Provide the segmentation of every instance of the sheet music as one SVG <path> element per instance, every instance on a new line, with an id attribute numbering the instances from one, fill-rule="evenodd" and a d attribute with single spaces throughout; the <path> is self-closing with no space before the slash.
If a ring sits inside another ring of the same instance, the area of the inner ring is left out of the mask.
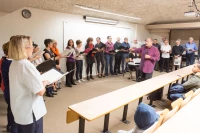
<path id="1" fill-rule="evenodd" d="M 181 65 L 181 57 L 177 57 L 179 58 L 174 59 L 174 65 Z"/>
<path id="2" fill-rule="evenodd" d="M 30 57 L 28 58 L 32 59 L 36 57 L 36 56 L 40 56 L 45 52 L 41 50 L 39 50 L 39 51 L 35 53 Z"/>
<path id="3" fill-rule="evenodd" d="M 134 65 L 135 66 L 140 65 L 141 59 L 142 58 L 137 58 L 133 59 L 133 62 L 131 62 L 127 63 L 130 65 Z"/>
<path id="4" fill-rule="evenodd" d="M 48 81 L 49 83 L 50 84 L 51 84 L 57 81 L 63 77 L 64 76 L 70 73 L 72 71 L 68 72 L 67 72 L 63 74 L 58 71 L 54 69 L 49 70 L 48 72 L 46 72 L 43 74 L 41 76 L 42 81 Z"/>
<path id="5" fill-rule="evenodd" d="M 73 52 L 73 50 L 69 49 L 67 49 L 63 51 L 60 55 L 64 57 L 65 55 L 65 57 L 69 57 Z"/>

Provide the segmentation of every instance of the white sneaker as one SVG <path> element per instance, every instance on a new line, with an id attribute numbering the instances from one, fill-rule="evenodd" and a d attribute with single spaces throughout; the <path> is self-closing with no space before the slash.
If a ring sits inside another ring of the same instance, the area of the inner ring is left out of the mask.
<path id="1" fill-rule="evenodd" d="M 82 83 L 81 80 L 77 80 L 76 82 L 78 83 Z"/>
<path id="2" fill-rule="evenodd" d="M 83 82 L 86 80 L 83 79 L 79 79 Z"/>

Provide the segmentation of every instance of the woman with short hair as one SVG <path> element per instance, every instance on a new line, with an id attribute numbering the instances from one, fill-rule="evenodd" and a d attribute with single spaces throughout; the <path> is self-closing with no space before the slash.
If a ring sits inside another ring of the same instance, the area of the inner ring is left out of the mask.
<path id="1" fill-rule="evenodd" d="M 44 103 L 43 96 L 45 92 L 45 86 L 49 83 L 46 81 L 42 81 L 41 78 L 39 71 L 36 68 L 31 62 L 26 59 L 31 56 L 33 51 L 33 48 L 31 38 L 28 36 L 17 36 L 12 38 L 9 44 L 8 57 L 14 60 L 12 62 L 9 70 L 10 92 L 10 98 L 11 108 L 15 121 L 18 125 L 17 125 L 20 133 L 42 133 L 43 131 L 43 116 L 47 113 L 46 108 Z"/>

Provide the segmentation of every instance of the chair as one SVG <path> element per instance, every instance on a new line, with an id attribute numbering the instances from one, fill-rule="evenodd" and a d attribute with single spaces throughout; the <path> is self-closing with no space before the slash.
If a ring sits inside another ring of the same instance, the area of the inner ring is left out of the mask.
<path id="1" fill-rule="evenodd" d="M 172 110 L 173 109 L 177 108 L 175 107 L 178 106 L 178 110 L 179 109 L 183 101 L 183 100 L 184 99 L 180 98 L 175 101 L 171 103 Z"/>
<path id="2" fill-rule="evenodd" d="M 183 100 L 183 101 L 180 107 L 181 108 L 185 106 L 192 98 L 192 95 L 191 95 L 187 97 Z"/>
<path id="3" fill-rule="evenodd" d="M 175 108 L 168 112 L 162 123 L 162 124 L 172 117 L 177 111 L 178 113 L 179 107 L 177 105 Z"/>
<path id="4" fill-rule="evenodd" d="M 198 89 L 193 93 L 192 98 L 192 99 L 200 93 L 200 89 Z"/>

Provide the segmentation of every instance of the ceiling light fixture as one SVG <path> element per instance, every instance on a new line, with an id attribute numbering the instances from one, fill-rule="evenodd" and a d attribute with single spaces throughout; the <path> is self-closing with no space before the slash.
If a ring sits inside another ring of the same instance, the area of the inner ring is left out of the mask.
<path id="1" fill-rule="evenodd" d="M 104 24 L 115 25 L 119 23 L 118 21 L 105 19 L 97 18 L 85 16 L 82 17 L 84 18 L 86 22 L 99 23 Z"/>
<path id="2" fill-rule="evenodd" d="M 80 8 L 86 10 L 92 11 L 96 12 L 103 13 L 107 14 L 112 15 L 123 17 L 132 19 L 141 20 L 140 18 L 133 17 L 119 14 L 114 13 L 110 12 L 108 12 L 100 10 L 87 7 L 79 5 L 74 5 L 74 7 Z"/>

